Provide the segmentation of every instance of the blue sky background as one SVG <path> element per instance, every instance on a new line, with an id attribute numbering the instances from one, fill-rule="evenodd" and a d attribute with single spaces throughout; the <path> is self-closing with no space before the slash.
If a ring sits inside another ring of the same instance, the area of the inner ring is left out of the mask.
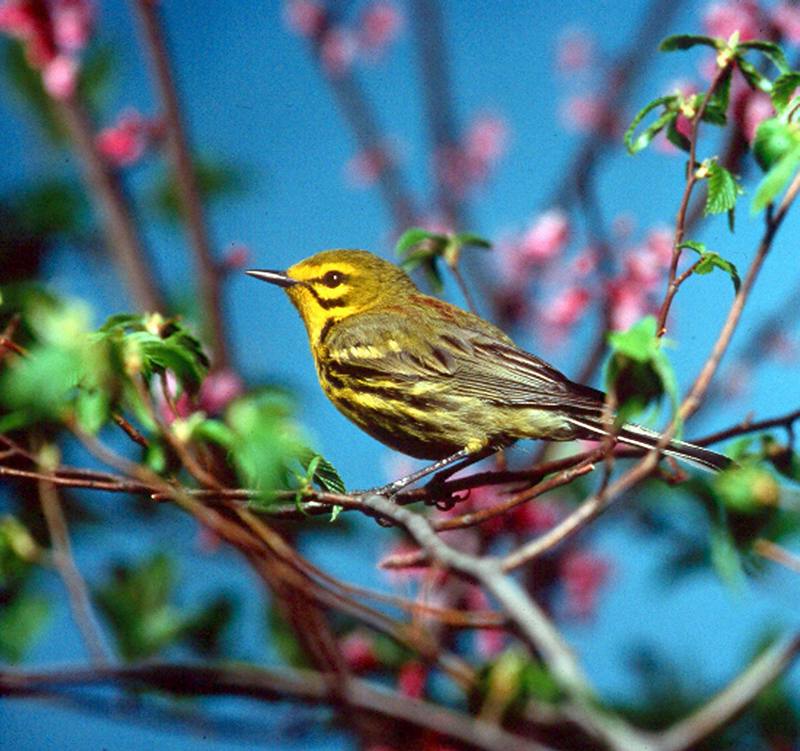
<path id="1" fill-rule="evenodd" d="M 342 167 L 357 149 L 302 40 L 284 29 L 279 1 L 201 4 L 177 0 L 162 4 L 192 137 L 199 152 L 243 168 L 250 188 L 242 195 L 215 205 L 209 214 L 217 248 L 243 243 L 252 250 L 252 267 L 281 268 L 325 247 L 364 247 L 391 257 L 389 218 L 375 191 L 345 187 Z M 566 132 L 557 117 L 563 80 L 554 75 L 552 60 L 558 34 L 574 25 L 595 33 L 604 53 L 623 51 L 637 31 L 645 6 L 642 2 L 465 3 L 442 1 L 457 117 L 462 124 L 482 110 L 506 116 L 511 128 L 511 148 L 489 183 L 470 205 L 471 229 L 490 238 L 523 226 L 545 204 L 582 137 Z M 764 628 L 799 625 L 800 579 L 778 570 L 734 593 L 706 574 L 671 586 L 654 585 L 666 545 L 639 534 L 626 523 L 624 509 L 597 523 L 593 546 L 614 560 L 614 580 L 604 591 L 595 621 L 565 630 L 599 689 L 620 697 L 637 691 L 623 660 L 632 644 L 658 645 L 695 682 L 713 689 L 732 677 Z M 387 451 L 345 421 L 326 400 L 316 383 L 302 325 L 283 294 L 241 275 L 231 279 L 226 294 L 228 320 L 237 363 L 250 380 L 281 380 L 297 389 L 303 418 L 323 453 L 339 468 L 349 487 L 372 485 L 387 461 Z M 77 560 L 89 580 L 102 574 L 116 557 L 138 557 L 163 548 L 181 551 L 181 602 L 192 603 L 218 587 L 234 588 L 247 598 L 236 626 L 239 657 L 268 662 L 276 658 L 264 643 L 260 588 L 232 552 L 208 558 L 197 550 L 193 525 L 177 513 L 160 515 L 157 526 L 121 516 L 105 547 Z M 146 746 L 213 749 L 241 748 L 241 744 L 217 739 L 197 721 L 187 736 L 160 728 L 157 717 L 142 725 L 39 701 L 0 701 L 0 748 L 139 749 Z M 357 69 L 385 129 L 403 143 L 404 171 L 418 196 L 430 194 L 427 133 L 414 44 L 408 27 L 382 63 Z M 640 232 L 674 218 L 682 185 L 682 160 L 652 152 L 631 158 L 619 151 L 605 162 L 598 184 L 605 219 L 633 212 Z M 678 298 L 672 357 L 682 388 L 690 384 L 713 344 L 730 300 L 730 282 L 722 274 L 688 282 Z M 112 0 L 102 4 L 100 34 L 116 48 L 116 87 L 109 100 L 106 123 L 125 107 L 155 113 L 147 70 L 128 3 Z M 0 190 L 77 167 L 43 146 L 20 104 L 0 87 Z M 375 586 L 390 586 L 371 564 L 391 543 L 390 533 L 364 521 L 346 541 L 335 530 L 315 540 L 309 557 L 337 576 Z M 689 436 L 732 424 L 751 411 L 764 418 L 798 406 L 797 364 L 765 363 L 745 401 L 729 404 L 688 427 Z M 68 247 L 53 256 L 46 275 L 59 292 L 88 298 L 96 308 L 98 321 L 121 308 L 123 296 L 112 269 L 92 266 Z M 796 282 L 798 219 L 796 211 L 785 224 L 734 344 L 734 349 Z M 155 263 L 175 295 L 184 295 L 193 272 L 181 231 L 154 223 L 144 229 Z M 48 585 L 61 610 L 30 657 L 29 664 L 79 661 L 84 650 L 66 612 L 60 583 Z M 220 714 L 246 718 L 263 742 L 298 721 L 307 724 L 308 711 L 219 701 Z M 743 268 L 753 254 L 760 228 L 742 208 L 735 236 L 713 221 L 701 239 Z M 651 64 L 632 98 L 632 108 L 662 92 L 668 82 L 694 72 L 699 55 L 655 55 Z M 347 748 L 346 739 L 321 732 L 310 739 L 281 735 L 284 748 Z M 671 31 L 699 31 L 699 5 L 686 2 Z M 582 361 L 578 351 L 555 349 L 542 354 L 569 374 Z M 132 194 L 148 182 L 155 167 L 149 162 L 131 172 Z M 91 502 L 107 508 L 115 497 L 94 497 Z M 578 337 L 585 342 L 593 327 L 588 323 Z M 521 332 L 520 342 L 535 347 Z"/>

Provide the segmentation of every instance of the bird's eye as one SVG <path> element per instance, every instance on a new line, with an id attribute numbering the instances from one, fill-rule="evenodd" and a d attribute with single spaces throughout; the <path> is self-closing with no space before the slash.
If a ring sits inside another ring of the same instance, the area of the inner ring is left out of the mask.
<path id="1" fill-rule="evenodd" d="M 344 280 L 344 274 L 338 271 L 333 270 L 328 272 L 323 276 L 321 281 L 325 285 L 330 288 L 334 288 L 340 285 Z"/>

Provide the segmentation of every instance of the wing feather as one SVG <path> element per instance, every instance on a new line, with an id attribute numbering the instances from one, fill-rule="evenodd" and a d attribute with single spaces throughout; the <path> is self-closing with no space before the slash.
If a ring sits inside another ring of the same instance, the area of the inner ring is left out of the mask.
<path id="1" fill-rule="evenodd" d="M 484 321 L 462 311 L 456 322 L 448 316 L 448 320 L 440 322 L 430 316 L 415 316 L 411 310 L 402 315 L 389 311 L 366 313 L 346 319 L 333 329 L 328 345 L 330 366 L 337 370 L 346 369 L 348 374 L 365 380 L 390 378 L 408 382 L 424 379 L 441 384 L 442 391 L 455 396 L 473 397 L 494 404 L 557 410 L 570 409 L 593 415 L 598 414 L 604 400 L 601 392 L 575 383 L 541 359 L 520 349 L 500 330 Z"/>

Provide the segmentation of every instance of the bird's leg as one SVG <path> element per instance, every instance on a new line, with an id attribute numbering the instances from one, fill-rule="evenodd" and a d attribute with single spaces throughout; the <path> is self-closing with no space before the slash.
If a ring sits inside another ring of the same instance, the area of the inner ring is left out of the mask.
<path id="1" fill-rule="evenodd" d="M 499 449 L 492 447 L 483 447 L 477 450 L 471 447 L 466 447 L 453 454 L 383 486 L 378 487 L 364 492 L 369 492 L 390 497 L 394 495 L 409 485 L 433 473 L 437 473 L 430 484 L 439 484 L 454 473 L 488 456 Z"/>
<path id="2" fill-rule="evenodd" d="M 501 447 L 490 446 L 484 448 L 477 452 L 468 454 L 463 460 L 452 463 L 436 472 L 433 478 L 426 483 L 426 487 L 434 487 L 441 484 L 453 475 L 471 465 L 499 451 Z M 448 457 L 448 461 L 454 457 Z"/>

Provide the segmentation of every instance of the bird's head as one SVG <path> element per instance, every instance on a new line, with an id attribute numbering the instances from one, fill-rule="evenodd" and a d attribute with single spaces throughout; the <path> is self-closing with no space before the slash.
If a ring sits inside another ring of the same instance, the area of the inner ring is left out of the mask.
<path id="1" fill-rule="evenodd" d="M 404 297 L 416 291 L 414 284 L 403 270 L 365 250 L 324 250 L 301 261 L 284 271 L 262 270 L 248 270 L 249 275 L 285 288 L 288 295 L 302 317 L 312 343 L 318 342 L 323 331 L 334 322 L 388 303 L 401 302 Z"/>

